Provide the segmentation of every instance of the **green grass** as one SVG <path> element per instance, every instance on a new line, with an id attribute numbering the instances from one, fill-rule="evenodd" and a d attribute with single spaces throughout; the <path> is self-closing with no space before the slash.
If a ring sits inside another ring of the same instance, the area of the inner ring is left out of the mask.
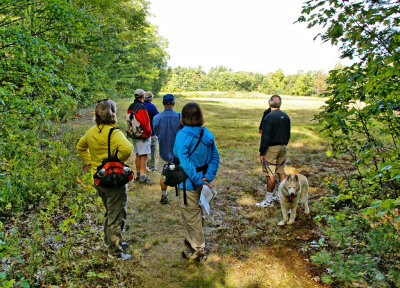
<path id="1" fill-rule="evenodd" d="M 218 94 L 217 99 L 214 93 L 182 93 L 177 95 L 175 109 L 178 113 L 187 102 L 198 102 L 204 111 L 205 125 L 214 135 L 221 157 L 221 165 L 216 179 L 213 183 L 218 193 L 213 209 L 213 216 L 207 219 L 205 229 L 207 244 L 210 250 L 209 259 L 205 264 L 188 263 L 181 259 L 180 252 L 184 250 L 183 239 L 184 235 L 177 200 L 173 189 L 169 189 L 170 205 L 159 206 L 160 191 L 158 186 L 145 186 L 131 184 L 132 193 L 129 216 L 132 228 L 127 231 L 127 239 L 132 238 L 133 248 L 143 251 L 141 262 L 146 267 L 140 274 L 141 279 L 145 279 L 144 287 L 312 287 L 319 286 L 306 275 L 308 263 L 293 249 L 287 247 L 287 241 L 293 241 L 295 235 L 302 235 L 312 222 L 299 212 L 299 231 L 280 229 L 278 233 L 274 232 L 281 215 L 278 207 L 266 211 L 253 205 L 263 197 L 265 180 L 260 168 L 258 152 L 260 137 L 258 130 L 260 119 L 267 106 L 267 96 L 242 93 L 238 95 Z M 318 158 L 324 150 L 324 142 L 317 134 L 318 124 L 311 120 L 323 104 L 323 100 L 301 97 L 283 97 L 282 110 L 288 113 L 292 120 L 292 139 L 289 145 L 289 159 L 292 155 L 305 157 L 313 154 Z M 132 99 L 125 99 L 118 102 L 120 120 L 123 116 Z M 301 163 L 291 166 L 289 162 L 288 171 L 296 171 L 304 169 Z M 158 97 L 152 102 L 162 111 L 162 98 Z M 159 173 L 149 173 L 151 180 L 158 183 Z M 136 238 L 145 231 L 148 238 Z M 159 239 L 166 239 L 157 245 L 151 245 Z"/>
<path id="2" fill-rule="evenodd" d="M 191 263 L 181 258 L 181 252 L 186 249 L 183 241 L 184 235 L 178 203 L 173 187 L 169 189 L 170 205 L 163 205 L 159 203 L 161 193 L 158 185 L 146 186 L 131 182 L 128 205 L 127 226 L 123 237 L 128 241 L 133 260 L 129 262 L 109 261 L 102 245 L 102 220 L 104 209 L 92 186 L 89 175 L 79 173 L 75 187 L 81 191 L 79 199 L 73 196 L 75 191 L 68 191 L 68 197 L 60 199 L 56 192 L 50 203 L 42 203 L 38 210 L 29 211 L 29 216 L 22 213 L 7 223 L 7 229 L 13 232 L 7 242 L 13 246 L 13 260 L 6 263 L 8 268 L 13 266 L 25 272 L 19 274 L 18 279 L 28 279 L 31 287 L 39 278 L 41 286 L 98 287 L 302 287 L 321 287 L 310 278 L 318 274 L 305 259 L 309 256 L 300 253 L 299 249 L 319 236 L 311 218 L 305 217 L 300 208 L 295 226 L 283 228 L 276 226 L 281 217 L 279 206 L 264 210 L 253 205 L 264 197 L 265 189 L 265 177 L 260 169 L 258 152 L 260 137 L 258 130 L 260 119 L 267 106 L 268 96 L 257 93 L 208 93 L 182 93 L 177 95 L 175 109 L 178 113 L 186 103 L 195 101 L 200 104 L 204 112 L 205 124 L 214 134 L 221 157 L 220 168 L 213 184 L 218 194 L 212 205 L 212 215 L 206 219 L 205 235 L 210 255 L 206 263 Z M 311 203 L 322 193 L 324 173 L 320 169 L 324 164 L 324 142 L 317 132 L 320 126 L 311 120 L 323 104 L 323 99 L 284 96 L 282 110 L 288 113 L 292 121 L 292 138 L 288 147 L 287 172 L 301 172 L 309 177 Z M 76 169 L 83 163 L 73 145 L 86 130 L 94 124 L 94 106 L 80 110 L 66 123 L 55 124 L 67 137 Z M 125 112 L 134 99 L 121 99 L 117 101 L 118 126 L 125 132 Z M 153 102 L 161 113 L 163 109 L 161 97 L 156 97 Z M 147 173 L 151 180 L 158 184 L 160 173 Z M 134 169 L 134 155 L 127 162 Z M 306 236 L 308 240 L 293 240 Z M 41 278 L 33 277 L 37 270 Z"/>

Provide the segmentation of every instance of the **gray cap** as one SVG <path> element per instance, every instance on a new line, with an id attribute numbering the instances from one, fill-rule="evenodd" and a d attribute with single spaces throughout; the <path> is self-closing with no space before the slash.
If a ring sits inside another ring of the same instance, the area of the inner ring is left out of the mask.
<path id="1" fill-rule="evenodd" d="M 134 95 L 136 99 L 140 98 L 144 96 L 145 92 L 143 89 L 137 89 L 134 91 Z"/>
<path id="2" fill-rule="evenodd" d="M 148 92 L 145 92 L 144 96 L 144 100 L 146 101 L 150 101 L 152 100 L 154 96 L 152 92 L 150 91 L 146 91 Z"/>

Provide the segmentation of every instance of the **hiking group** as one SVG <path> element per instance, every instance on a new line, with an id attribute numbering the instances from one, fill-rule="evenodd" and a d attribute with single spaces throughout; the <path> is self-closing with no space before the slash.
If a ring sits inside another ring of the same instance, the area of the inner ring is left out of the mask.
<path id="1" fill-rule="evenodd" d="M 168 204 L 167 186 L 162 174 L 165 165 L 174 161 L 183 169 L 186 177 L 178 186 L 179 204 L 185 234 L 184 243 L 190 250 L 182 252 L 183 258 L 201 261 L 206 260 L 206 249 L 203 228 L 204 218 L 202 209 L 199 203 L 203 184 L 211 188 L 211 183 L 215 177 L 220 163 L 220 156 L 212 134 L 204 125 L 204 116 L 199 104 L 192 102 L 185 104 L 181 113 L 174 111 L 175 97 L 171 94 L 164 94 L 163 101 L 164 110 L 160 113 L 152 102 L 154 96 L 151 91 L 146 92 L 142 89 L 135 89 L 134 94 L 134 101 L 127 110 L 126 118 L 128 125 L 126 133 L 132 139 L 132 143 L 117 126 L 116 103 L 108 98 L 98 102 L 95 109 L 95 125 L 87 130 L 79 140 L 76 146 L 85 163 L 82 169 L 86 172 L 91 171 L 91 175 L 99 178 L 99 171 L 112 174 L 115 185 L 102 185 L 99 179 L 94 186 L 102 200 L 106 211 L 104 218 L 104 244 L 108 251 L 108 257 L 112 259 L 117 258 L 125 260 L 131 259 L 131 255 L 124 253 L 127 243 L 122 241 L 122 231 L 126 222 L 128 190 L 127 182 L 131 179 L 125 175 L 124 163 L 134 151 L 136 174 L 134 179 L 138 184 L 152 185 L 156 184 L 147 177 L 146 172 L 160 172 L 161 204 Z M 281 102 L 280 96 L 274 94 L 269 101 L 271 111 L 264 116 L 260 127 L 261 139 L 260 152 L 261 160 L 267 172 L 267 190 L 265 199 L 257 205 L 264 207 L 273 206 L 272 191 L 275 184 L 274 172 L 280 173 L 280 181 L 285 177 L 283 172 L 286 154 L 286 146 L 290 136 L 290 121 L 288 116 L 279 109 Z M 114 155 L 113 161 L 119 161 L 124 170 L 112 166 L 109 172 L 104 172 L 105 162 L 110 161 L 110 155 Z M 160 158 L 157 165 L 157 145 Z"/>

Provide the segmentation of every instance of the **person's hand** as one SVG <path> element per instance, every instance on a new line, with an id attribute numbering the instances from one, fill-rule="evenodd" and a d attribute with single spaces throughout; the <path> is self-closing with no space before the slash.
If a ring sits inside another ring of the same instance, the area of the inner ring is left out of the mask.
<path id="1" fill-rule="evenodd" d="M 259 134 L 261 135 L 262 134 L 262 130 L 259 130 Z"/>
<path id="2" fill-rule="evenodd" d="M 90 171 L 91 165 L 92 164 L 85 164 L 82 168 L 83 172 L 85 172 L 86 173 Z"/>
<path id="3" fill-rule="evenodd" d="M 264 163 L 265 161 L 265 159 L 263 155 L 261 155 L 260 158 L 261 163 Z"/>
<path id="4" fill-rule="evenodd" d="M 202 185 L 205 185 L 212 189 L 213 188 L 211 184 L 207 182 L 207 178 L 201 178 L 203 179 L 201 180 L 206 182 Z"/>

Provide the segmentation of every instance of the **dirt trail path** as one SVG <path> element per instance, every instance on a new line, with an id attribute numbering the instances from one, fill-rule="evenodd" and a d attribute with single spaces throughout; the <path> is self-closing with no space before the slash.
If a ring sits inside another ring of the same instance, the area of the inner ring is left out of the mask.
<path id="1" fill-rule="evenodd" d="M 205 230 L 209 257 L 205 263 L 193 263 L 183 260 L 180 253 L 185 249 L 183 242 L 183 231 L 177 199 L 173 188 L 169 188 L 170 205 L 159 204 L 160 194 L 159 185 L 148 186 L 134 183 L 130 184 L 130 192 L 128 222 L 128 228 L 125 235 L 134 256 L 140 259 L 141 271 L 137 271 L 143 281 L 145 287 L 324 287 L 315 281 L 315 273 L 306 254 L 299 251 L 300 242 L 304 243 L 310 240 L 316 232 L 312 227 L 311 220 L 305 217 L 301 209 L 296 224 L 288 228 L 281 228 L 276 225 L 280 217 L 280 209 L 276 207 L 267 209 L 257 208 L 254 203 L 262 198 L 263 180 L 261 175 L 256 176 L 250 172 L 240 174 L 222 157 L 221 167 L 214 185 L 219 194 L 213 206 L 212 216 L 207 218 Z M 154 172 L 148 174 L 151 180 L 158 183 L 160 173 Z M 242 163 L 242 165 L 251 165 L 251 163 Z"/>

